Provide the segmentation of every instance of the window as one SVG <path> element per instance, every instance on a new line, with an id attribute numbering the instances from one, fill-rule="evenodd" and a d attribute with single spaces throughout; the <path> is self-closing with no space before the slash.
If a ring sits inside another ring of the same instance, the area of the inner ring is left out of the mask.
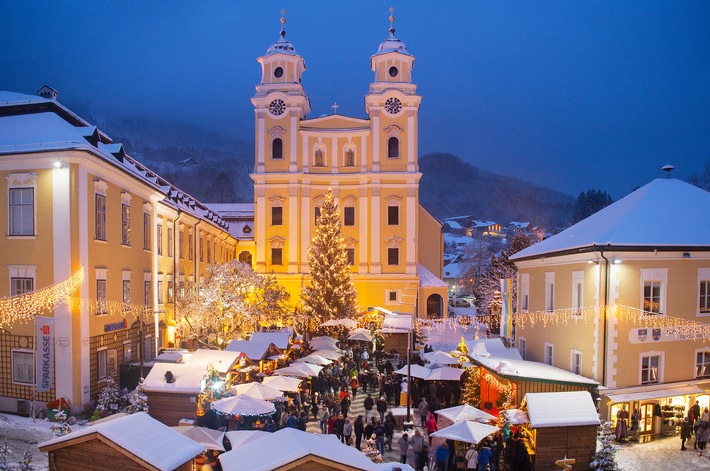
<path id="1" fill-rule="evenodd" d="M 355 207 L 349 206 L 343 208 L 344 212 L 344 225 L 347 226 L 354 226 L 355 224 Z"/>
<path id="2" fill-rule="evenodd" d="M 389 137 L 387 144 L 387 158 L 399 158 L 399 139 L 396 137 Z"/>
<path id="3" fill-rule="evenodd" d="M 271 261 L 272 265 L 281 265 L 283 264 L 282 255 L 283 255 L 282 248 L 271 248 Z"/>
<path id="4" fill-rule="evenodd" d="M 391 302 L 396 302 L 397 300 L 397 291 L 392 290 L 394 291 L 388 291 L 388 301 Z"/>
<path id="5" fill-rule="evenodd" d="M 152 285 L 151 281 L 147 280 L 145 281 L 144 282 L 144 302 L 145 306 L 152 306 Z"/>
<path id="6" fill-rule="evenodd" d="M 124 354 L 123 363 L 127 364 L 131 362 L 132 362 L 132 349 L 130 341 L 124 342 L 123 349 Z"/>
<path id="7" fill-rule="evenodd" d="M 354 160 L 354 152 L 352 149 L 348 149 L 345 153 L 345 161 L 344 165 L 347 167 L 351 167 L 355 165 Z"/>
<path id="8" fill-rule="evenodd" d="M 247 265 L 252 266 L 252 255 L 250 252 L 246 251 L 242 251 L 239 255 L 239 261 L 242 263 L 249 264 Z"/>
<path id="9" fill-rule="evenodd" d="M 698 291 L 699 295 L 698 310 L 698 315 L 710 315 L 710 268 L 698 268 Z"/>
<path id="10" fill-rule="evenodd" d="M 115 376 L 117 372 L 117 353 L 116 349 L 112 349 L 107 351 L 107 374 L 110 376 Z"/>
<path id="11" fill-rule="evenodd" d="M 131 245 L 130 242 L 130 206 L 122 203 L 122 208 L 121 212 L 122 218 L 122 245 Z"/>
<path id="12" fill-rule="evenodd" d="M 34 188 L 9 188 L 9 235 L 18 236 L 34 235 Z"/>
<path id="13" fill-rule="evenodd" d="M 551 343 L 547 342 L 545 342 L 544 347 L 544 363 L 545 363 L 549 365 L 553 365 L 554 355 L 554 347 Z"/>
<path id="14" fill-rule="evenodd" d="M 525 360 L 526 358 L 526 339 L 523 337 L 519 337 L 518 340 L 518 349 L 520 353 L 522 359 Z"/>
<path id="15" fill-rule="evenodd" d="M 388 206 L 387 216 L 388 220 L 388 225 L 399 225 L 399 206 Z"/>
<path id="16" fill-rule="evenodd" d="M 169 280 L 167 284 L 167 299 L 168 303 L 173 303 L 174 301 L 174 284 L 172 280 Z"/>
<path id="17" fill-rule="evenodd" d="M 318 225 L 317 224 L 318 222 L 318 218 L 320 217 L 321 208 L 318 206 L 317 205 L 314 209 L 314 224 Z"/>
<path id="18" fill-rule="evenodd" d="M 162 305 L 164 300 L 163 293 L 163 282 L 164 281 L 160 280 L 158 282 L 158 304 L 161 305 Z"/>
<path id="19" fill-rule="evenodd" d="M 283 142 L 281 138 L 275 138 L 272 142 L 272 159 L 283 159 Z"/>
<path id="20" fill-rule="evenodd" d="M 106 196 L 98 194 L 95 194 L 95 239 L 106 241 Z"/>
<path id="21" fill-rule="evenodd" d="M 661 355 L 643 355 L 641 358 L 641 384 L 645 384 L 660 383 Z"/>
<path id="22" fill-rule="evenodd" d="M 388 265 L 399 265 L 399 248 L 394 247 L 396 248 L 389 248 L 387 249 L 387 253 Z"/>
<path id="23" fill-rule="evenodd" d="M 572 274 L 572 317 L 582 317 L 582 308 L 584 307 L 583 298 L 583 279 L 584 271 L 574 271 Z"/>
<path id="24" fill-rule="evenodd" d="M 529 278 L 529 273 L 522 273 L 520 281 L 520 297 L 521 311 L 527 312 L 529 308 L 529 285 L 530 287 Z"/>
<path id="25" fill-rule="evenodd" d="M 180 259 L 184 259 L 184 231 L 180 229 L 179 233 L 178 248 L 178 256 Z"/>
<path id="26" fill-rule="evenodd" d="M 710 351 L 696 351 L 695 378 L 710 378 Z"/>
<path id="27" fill-rule="evenodd" d="M 552 312 L 554 309 L 554 291 L 555 285 L 554 272 L 546 272 L 545 275 L 545 310 L 548 312 Z"/>
<path id="28" fill-rule="evenodd" d="M 582 374 L 582 352 L 572 348 L 570 356 L 570 372 L 580 375 Z"/>
<path id="29" fill-rule="evenodd" d="M 100 381 L 107 378 L 108 374 L 107 372 L 108 368 L 108 350 L 101 350 L 97 352 L 97 370 L 98 380 Z"/>
<path id="30" fill-rule="evenodd" d="M 33 285 L 35 280 L 32 278 L 25 278 L 13 277 L 10 279 L 11 283 L 11 296 L 15 296 L 25 294 L 34 291 Z"/>
<path id="31" fill-rule="evenodd" d="M 211 263 L 212 255 L 212 245 L 210 240 L 208 238 L 207 245 L 207 263 Z"/>
<path id="32" fill-rule="evenodd" d="M 99 315 L 103 314 L 107 314 L 107 283 L 106 279 L 96 279 L 96 289 L 97 309 L 96 314 Z"/>
<path id="33" fill-rule="evenodd" d="M 192 231 L 189 231 L 188 236 L 188 260 L 193 260 L 194 248 L 194 239 Z"/>
<path id="34" fill-rule="evenodd" d="M 204 237 L 200 237 L 199 242 L 199 260 L 200 262 L 204 262 Z"/>
<path id="35" fill-rule="evenodd" d="M 273 206 L 271 212 L 271 224 L 274 226 L 279 226 L 283 224 L 283 208 L 280 206 Z"/>
<path id="36" fill-rule="evenodd" d="M 351 266 L 355 265 L 355 249 L 353 248 L 345 248 L 348 264 Z"/>
<path id="37" fill-rule="evenodd" d="M 144 361 L 148 361 L 152 360 L 153 356 L 153 341 L 151 337 L 150 336 L 146 336 L 144 340 Z"/>
<path id="38" fill-rule="evenodd" d="M 122 294 L 123 306 L 123 310 L 129 310 L 131 301 L 131 291 L 130 280 L 124 279 L 122 285 Z"/>
<path id="39" fill-rule="evenodd" d="M 163 226 L 159 223 L 157 226 L 157 254 L 159 255 L 163 255 Z"/>
<path id="40" fill-rule="evenodd" d="M 143 227 L 144 231 L 143 244 L 143 248 L 146 250 L 150 250 L 151 238 L 151 221 L 150 214 L 144 212 L 143 219 Z"/>
<path id="41" fill-rule="evenodd" d="M 185 294 L 185 283 L 184 281 L 180 281 L 179 284 L 179 296 L 180 298 L 184 298 Z"/>
<path id="42" fill-rule="evenodd" d="M 173 229 L 169 227 L 168 226 L 167 233 L 167 256 L 171 258 L 173 257 L 174 246 L 174 242 Z"/>
<path id="43" fill-rule="evenodd" d="M 660 308 L 661 298 L 661 281 L 644 281 L 643 310 L 650 313 L 661 314 Z"/>
<path id="44" fill-rule="evenodd" d="M 325 166 L 324 161 L 324 155 L 322 150 L 320 149 L 319 149 L 315 151 L 315 155 L 314 166 L 319 167 L 323 167 Z"/>
<path id="45" fill-rule="evenodd" d="M 17 384 L 30 385 L 34 385 L 34 357 L 32 351 L 12 350 L 12 382 Z"/>

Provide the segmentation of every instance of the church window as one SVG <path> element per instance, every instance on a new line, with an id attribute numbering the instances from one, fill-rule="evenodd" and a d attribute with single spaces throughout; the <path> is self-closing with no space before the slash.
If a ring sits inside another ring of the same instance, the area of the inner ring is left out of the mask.
<path id="1" fill-rule="evenodd" d="M 399 139 L 396 137 L 389 137 L 387 144 L 387 158 L 399 158 Z"/>
<path id="2" fill-rule="evenodd" d="M 272 142 L 272 159 L 283 159 L 283 142 L 281 138 L 275 138 Z"/>
<path id="3" fill-rule="evenodd" d="M 397 67 L 393 66 L 391 66 L 388 71 L 390 77 L 394 78 L 398 75 L 398 71 Z"/>
<path id="4" fill-rule="evenodd" d="M 388 219 L 388 225 L 399 225 L 399 206 L 390 205 L 392 206 L 388 206 L 388 213 L 387 211 Z"/>
<path id="5" fill-rule="evenodd" d="M 271 216 L 273 226 L 277 226 L 283 225 L 283 208 L 280 206 L 275 206 L 273 207 L 272 208 L 272 218 Z"/>
<path id="6" fill-rule="evenodd" d="M 353 206 L 348 206 L 343 208 L 344 216 L 344 225 L 347 226 L 354 226 L 355 224 L 355 207 Z"/>
<path id="7" fill-rule="evenodd" d="M 399 248 L 396 247 L 387 249 L 388 265 L 398 265 L 399 263 Z"/>
<path id="8" fill-rule="evenodd" d="M 283 263 L 283 250 L 282 248 L 278 248 L 272 247 L 271 250 L 271 261 L 272 265 L 282 265 Z"/>

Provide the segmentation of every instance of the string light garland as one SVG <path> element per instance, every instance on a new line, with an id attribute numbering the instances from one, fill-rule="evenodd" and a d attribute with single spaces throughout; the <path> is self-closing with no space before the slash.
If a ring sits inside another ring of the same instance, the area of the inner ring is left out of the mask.
<path id="1" fill-rule="evenodd" d="M 0 298 L 0 325 L 7 325 L 11 326 L 18 323 L 29 323 L 38 315 L 49 313 L 54 310 L 55 306 L 62 302 L 71 305 L 71 297 L 79 288 L 85 279 L 85 268 L 81 267 L 65 280 L 59 283 L 37 291 L 9 297 Z"/>

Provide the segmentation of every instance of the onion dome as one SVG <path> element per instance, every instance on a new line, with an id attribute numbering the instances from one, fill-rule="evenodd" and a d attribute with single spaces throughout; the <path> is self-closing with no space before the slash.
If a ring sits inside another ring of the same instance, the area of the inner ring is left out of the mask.
<path id="1" fill-rule="evenodd" d="M 286 34 L 285 29 L 285 21 L 286 23 L 285 14 L 286 10 L 281 10 L 282 16 L 280 21 L 281 25 L 280 38 L 267 49 L 266 54 L 267 56 L 273 54 L 281 53 L 291 55 L 297 55 L 296 51 L 294 47 L 291 42 L 285 39 Z"/>

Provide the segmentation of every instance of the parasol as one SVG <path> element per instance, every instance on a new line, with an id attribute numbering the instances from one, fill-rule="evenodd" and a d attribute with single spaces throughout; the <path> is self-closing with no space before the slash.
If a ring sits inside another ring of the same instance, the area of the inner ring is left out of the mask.
<path id="1" fill-rule="evenodd" d="M 461 376 L 464 372 L 462 369 L 449 367 L 442 367 L 431 371 L 431 373 L 425 379 L 428 381 L 459 381 Z"/>
<path id="2" fill-rule="evenodd" d="M 214 450 L 224 452 L 225 450 L 223 444 L 224 432 L 203 427 L 197 426 L 176 426 L 171 428 L 176 431 L 200 444 L 209 450 Z"/>
<path id="3" fill-rule="evenodd" d="M 247 395 L 239 395 L 221 399 L 216 401 L 211 404 L 211 408 L 221 413 L 230 415 L 245 416 L 259 416 L 275 413 L 275 408 L 273 404 L 263 400 L 254 398 Z"/>
<path id="4" fill-rule="evenodd" d="M 302 379 L 285 376 L 268 376 L 264 378 L 263 383 L 265 385 L 277 389 L 281 391 L 292 392 L 297 392 L 302 381 Z"/>
<path id="5" fill-rule="evenodd" d="M 496 417 L 481 410 L 466 404 L 457 406 L 444 409 L 438 410 L 437 414 L 446 418 L 455 423 L 467 420 L 485 421 L 498 419 Z"/>
<path id="6" fill-rule="evenodd" d="M 469 443 L 476 444 L 485 438 L 498 431 L 497 427 L 474 421 L 463 421 L 442 429 L 429 435 L 432 437 L 436 437 Z"/>
<path id="7" fill-rule="evenodd" d="M 411 364 L 411 377 L 425 379 L 431 374 L 432 370 L 416 364 Z M 407 367 L 406 365 L 398 370 L 394 371 L 394 373 L 407 376 Z"/>
<path id="8" fill-rule="evenodd" d="M 250 382 L 252 383 L 240 384 L 233 387 L 228 390 L 235 393 L 238 395 L 247 395 L 257 399 L 268 401 L 275 400 L 282 397 L 283 395 L 282 391 L 258 382 Z"/>

